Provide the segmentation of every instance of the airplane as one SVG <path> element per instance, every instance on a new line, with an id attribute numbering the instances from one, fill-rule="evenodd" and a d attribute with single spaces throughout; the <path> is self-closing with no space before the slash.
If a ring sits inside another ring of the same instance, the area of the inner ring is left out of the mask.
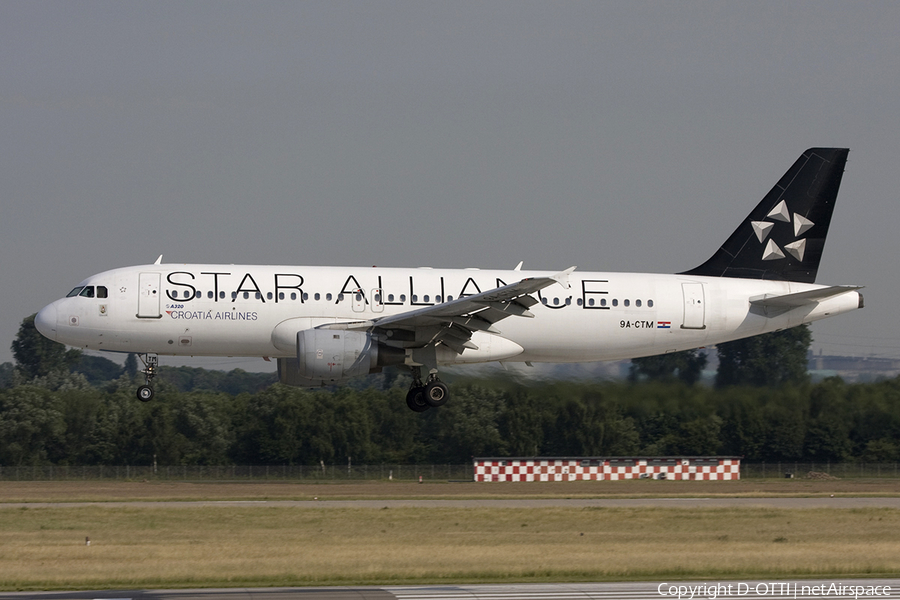
<path id="1" fill-rule="evenodd" d="M 628 359 L 693 349 L 792 327 L 864 307 L 861 286 L 814 284 L 849 150 L 838 148 L 813 148 L 805 151 L 713 256 L 699 267 L 675 274 L 583 272 L 572 267 L 558 272 L 509 270 L 189 264 L 162 264 L 162 255 L 153 264 L 119 268 L 86 278 L 65 297 L 44 307 L 35 317 L 36 328 L 49 339 L 85 349 L 139 354 L 147 381 L 136 390 L 139 400 L 151 401 L 159 356 L 254 356 L 276 359 L 281 383 L 309 387 L 336 384 L 392 366 L 410 368 L 413 381 L 407 396 L 407 407 L 417 412 L 444 405 L 450 390 L 438 377 L 439 367 L 486 362 L 562 363 Z"/>

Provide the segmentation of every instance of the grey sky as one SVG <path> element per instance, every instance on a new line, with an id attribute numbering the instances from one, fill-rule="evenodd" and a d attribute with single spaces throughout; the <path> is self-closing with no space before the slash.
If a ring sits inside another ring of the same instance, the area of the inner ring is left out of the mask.
<path id="1" fill-rule="evenodd" d="M 888 314 L 900 292 L 894 260 L 900 253 L 897 183 L 900 130 L 900 3 L 892 2 L 284 2 L 4 2 L 0 2 L 0 258 L 0 362 L 12 359 L 8 348 L 22 319 L 65 293 L 85 277 L 110 268 L 152 262 L 162 252 L 165 262 L 209 262 L 511 268 L 522 259 L 526 268 L 669 272 L 692 268 L 710 256 L 804 149 L 813 146 L 845 146 L 852 149 L 817 282 L 865 285 L 866 309 L 813 325 L 814 349 L 833 354 L 900 356 L 899 327 Z"/>

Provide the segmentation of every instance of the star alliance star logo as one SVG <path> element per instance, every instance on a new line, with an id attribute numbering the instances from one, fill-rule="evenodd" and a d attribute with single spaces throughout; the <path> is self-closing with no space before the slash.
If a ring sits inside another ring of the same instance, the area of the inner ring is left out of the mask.
<path id="1" fill-rule="evenodd" d="M 786 259 L 785 251 L 802 263 L 806 247 L 806 238 L 798 238 L 814 226 L 813 222 L 798 214 L 794 213 L 792 218 L 785 201 L 781 200 L 766 216 L 772 221 L 751 221 L 752 228 L 760 243 L 766 243 L 763 253 L 762 261 Z M 775 222 L 793 223 L 795 241 L 785 245 L 783 249 L 772 239 L 767 239 L 775 225 Z"/>

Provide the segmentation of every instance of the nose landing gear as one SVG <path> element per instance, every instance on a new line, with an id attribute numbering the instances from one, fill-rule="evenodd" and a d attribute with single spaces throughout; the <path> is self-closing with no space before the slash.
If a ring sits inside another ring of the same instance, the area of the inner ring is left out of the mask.
<path id="1" fill-rule="evenodd" d="M 151 385 L 153 378 L 157 375 L 158 359 L 157 354 L 139 354 L 138 358 L 144 363 L 145 367 L 141 372 L 145 374 L 146 380 L 146 384 L 138 387 L 136 395 L 139 400 L 143 402 L 148 402 L 153 399 L 155 393 Z"/>

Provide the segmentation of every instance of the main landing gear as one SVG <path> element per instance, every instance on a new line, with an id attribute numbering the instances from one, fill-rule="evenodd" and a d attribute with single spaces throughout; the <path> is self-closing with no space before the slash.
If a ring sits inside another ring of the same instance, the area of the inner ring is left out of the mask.
<path id="1" fill-rule="evenodd" d="M 445 404 L 449 399 L 449 390 L 446 384 L 440 381 L 435 373 L 429 374 L 426 383 L 422 384 L 420 367 L 412 367 L 413 381 L 406 398 L 408 407 L 415 412 L 422 412 L 433 407 L 439 407 Z"/>
<path id="2" fill-rule="evenodd" d="M 145 374 L 146 380 L 146 384 L 138 387 L 136 395 L 139 400 L 143 402 L 148 402 L 153 399 L 155 393 L 151 386 L 153 378 L 157 375 L 158 359 L 157 354 L 142 354 L 137 355 L 146 367 L 141 372 Z"/>

